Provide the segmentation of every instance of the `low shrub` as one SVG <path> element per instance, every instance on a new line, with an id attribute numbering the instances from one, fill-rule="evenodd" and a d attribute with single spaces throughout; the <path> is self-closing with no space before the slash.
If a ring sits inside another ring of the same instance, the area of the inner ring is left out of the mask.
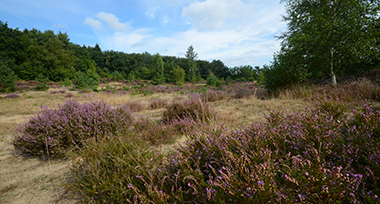
<path id="1" fill-rule="evenodd" d="M 202 97 L 202 99 L 206 102 L 213 102 L 225 99 L 229 96 L 228 95 L 225 91 L 218 91 L 210 90 L 205 93 L 203 93 L 201 97 Z"/>
<path id="2" fill-rule="evenodd" d="M 123 104 L 122 107 L 129 110 L 133 112 L 139 112 L 145 109 L 144 105 L 140 102 L 136 101 L 130 101 L 128 102 Z"/>
<path id="3" fill-rule="evenodd" d="M 151 109 L 156 109 L 165 108 L 168 104 L 168 100 L 159 98 L 158 99 L 154 99 L 149 102 L 148 107 Z"/>
<path id="4" fill-rule="evenodd" d="M 166 124 L 158 122 L 152 121 L 151 119 L 147 118 L 139 118 L 137 122 L 135 123 L 134 124 L 135 131 L 140 137 L 140 139 L 147 141 L 152 145 L 156 145 L 174 142 L 179 133 L 172 124 Z"/>
<path id="5" fill-rule="evenodd" d="M 45 91 L 49 89 L 49 85 L 46 83 L 41 83 L 37 84 L 35 88 L 34 89 L 34 90 L 39 91 Z"/>
<path id="6" fill-rule="evenodd" d="M 212 73 L 207 77 L 206 81 L 207 79 L 206 85 L 211 86 L 217 86 L 218 83 L 220 87 L 220 82 L 217 77 L 218 76 L 216 76 Z"/>
<path id="7" fill-rule="evenodd" d="M 238 89 L 231 94 L 231 97 L 235 99 L 246 98 L 252 96 L 253 96 L 257 93 L 257 89 L 251 89 L 243 87 L 242 87 Z"/>
<path id="8" fill-rule="evenodd" d="M 379 199 L 380 189 L 379 182 L 380 174 L 379 170 L 380 160 L 378 156 L 380 152 L 379 139 L 376 129 L 380 118 L 380 113 L 365 106 L 367 114 L 356 114 L 354 124 L 362 124 L 359 129 L 355 125 L 343 128 L 347 118 L 341 117 L 337 118 L 319 108 L 307 110 L 303 113 L 288 114 L 273 110 L 267 118 L 267 123 L 253 124 L 245 130 L 232 133 L 219 129 L 207 132 L 199 132 L 189 137 L 188 143 L 169 156 L 168 163 L 157 169 L 154 179 L 143 178 L 144 186 L 157 186 L 154 196 L 143 192 L 136 192 L 136 198 L 143 202 L 192 203 L 356 203 L 360 202 L 369 203 L 376 203 Z M 131 186 L 137 188 L 140 184 L 131 183 Z"/>
<path id="9" fill-rule="evenodd" d="M 21 97 L 17 94 L 13 93 L 11 94 L 6 94 L 8 95 L 4 96 L 4 99 L 10 98 L 10 99 L 14 98 L 18 98 Z"/>
<path id="10" fill-rule="evenodd" d="M 42 156 L 47 156 L 61 158 L 65 156 L 66 151 L 74 147 L 81 148 L 88 139 L 93 138 L 97 140 L 109 136 L 114 136 L 128 129 L 134 120 L 129 110 L 122 108 L 113 108 L 102 101 L 81 104 L 74 100 L 68 100 L 65 104 L 50 108 L 46 106 L 42 108 L 41 112 L 33 116 L 24 124 L 20 124 L 14 131 L 14 135 L 13 144 L 16 149 L 27 155 Z"/>
<path id="11" fill-rule="evenodd" d="M 164 122 L 171 122 L 188 118 L 198 122 L 198 121 L 205 122 L 206 122 L 215 117 L 215 113 L 207 103 L 202 102 L 201 98 L 195 97 L 193 97 L 188 100 L 182 101 L 174 101 L 166 107 L 168 109 L 163 112 L 163 116 L 162 117 Z"/>
<path id="12" fill-rule="evenodd" d="M 136 192 L 148 194 L 149 190 L 157 188 L 156 186 L 144 186 L 143 178 L 147 178 L 150 182 L 150 173 L 163 162 L 163 157 L 154 149 L 149 149 L 150 146 L 145 142 L 138 139 L 132 134 L 127 133 L 125 136 L 117 137 L 104 138 L 97 142 L 93 140 L 88 141 L 87 148 L 81 149 L 76 157 L 73 157 L 73 161 L 70 167 L 71 171 L 70 175 L 71 179 L 69 183 L 66 183 L 66 188 L 78 193 L 81 197 L 83 203 L 132 203 L 137 199 Z"/>
<path id="13" fill-rule="evenodd" d="M 84 202 L 92 202 L 121 203 L 125 202 L 144 203 L 361 203 L 378 203 L 380 194 L 380 125 L 380 112 L 366 103 L 361 110 L 352 109 L 352 115 L 348 117 L 344 113 L 340 103 L 328 103 L 322 100 L 316 108 L 308 108 L 303 112 L 287 113 L 279 111 L 271 111 L 264 122 L 253 124 L 244 130 L 229 133 L 225 128 L 205 129 L 195 132 L 189 130 L 187 143 L 172 152 L 164 159 L 153 149 L 149 150 L 147 144 L 138 139 L 147 130 L 155 129 L 159 124 L 148 120 L 134 127 L 138 135 L 130 131 L 123 137 L 106 138 L 97 143 L 93 139 L 88 147 L 80 151 L 80 156 L 73 165 L 72 172 L 75 182 L 69 187 L 82 194 Z M 202 103 L 199 99 L 194 98 L 181 105 L 174 103 L 169 105 L 169 118 L 179 118 L 184 117 L 188 124 L 198 124 L 187 114 L 179 114 L 186 112 L 189 106 Z M 170 124 L 182 124 L 179 119 L 172 119 Z M 154 134 L 148 130 L 147 135 Z M 188 125 L 192 129 L 196 126 Z"/>

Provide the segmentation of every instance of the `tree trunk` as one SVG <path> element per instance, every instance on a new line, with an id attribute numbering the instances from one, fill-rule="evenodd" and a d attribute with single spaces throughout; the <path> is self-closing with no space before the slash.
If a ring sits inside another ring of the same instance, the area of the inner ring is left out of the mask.
<path id="1" fill-rule="evenodd" d="M 337 84 L 336 79 L 335 73 L 334 72 L 333 57 L 334 52 L 334 48 L 331 48 L 330 51 L 331 55 L 331 59 L 330 72 L 332 83 L 334 85 L 336 85 Z"/>

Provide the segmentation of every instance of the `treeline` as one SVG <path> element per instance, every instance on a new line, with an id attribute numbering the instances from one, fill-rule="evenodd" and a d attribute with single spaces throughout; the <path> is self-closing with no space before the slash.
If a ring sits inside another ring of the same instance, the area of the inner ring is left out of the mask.
<path id="1" fill-rule="evenodd" d="M 147 52 L 143 53 L 126 53 L 115 51 L 102 51 L 97 43 L 94 47 L 88 46 L 81 46 L 71 42 L 67 33 L 60 32 L 56 35 L 52 30 L 47 30 L 43 32 L 35 29 L 21 31 L 18 29 L 9 28 L 7 23 L 0 21 L 0 64 L 3 70 L 3 76 L 7 74 L 23 80 L 52 81 L 57 82 L 67 80 L 87 80 L 89 84 L 97 84 L 100 78 L 127 79 L 135 79 L 152 80 L 157 79 L 156 73 L 158 68 L 157 61 L 153 60 L 155 56 Z M 177 82 L 179 73 L 184 80 L 189 81 L 200 81 L 205 79 L 211 74 L 220 79 L 225 79 L 229 78 L 233 80 L 244 81 L 254 81 L 257 77 L 260 67 L 244 66 L 229 68 L 220 60 L 213 60 L 212 62 L 196 59 L 196 54 L 191 45 L 185 57 L 161 56 L 163 64 L 163 76 L 160 76 L 161 82 Z"/>

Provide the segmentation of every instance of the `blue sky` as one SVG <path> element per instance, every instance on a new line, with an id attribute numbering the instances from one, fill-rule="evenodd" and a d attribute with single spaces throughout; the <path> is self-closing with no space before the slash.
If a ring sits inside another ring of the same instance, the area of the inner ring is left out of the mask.
<path id="1" fill-rule="evenodd" d="M 0 0 L 0 21 L 8 22 L 8 26 L 13 28 L 17 27 L 21 30 L 35 28 L 42 31 L 49 30 L 67 32 L 72 42 L 81 45 L 94 45 L 98 43 L 102 50 L 113 50 L 128 53 L 141 53 L 146 51 L 152 54 L 159 53 L 163 55 L 183 57 L 188 47 L 192 44 L 195 51 L 198 55 L 198 59 L 207 60 L 220 59 L 229 67 L 244 65 L 261 66 L 265 64 L 269 64 L 274 52 L 280 49 L 280 41 L 275 39 L 275 36 L 286 30 L 286 23 L 282 21 L 282 17 L 285 13 L 284 5 L 280 4 L 280 0 L 145 0 L 67 0 L 63 1 L 51 0 Z"/>

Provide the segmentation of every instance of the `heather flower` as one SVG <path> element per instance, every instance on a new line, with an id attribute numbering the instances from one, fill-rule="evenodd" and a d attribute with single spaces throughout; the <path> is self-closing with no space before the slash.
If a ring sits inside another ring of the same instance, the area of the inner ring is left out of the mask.
<path id="1" fill-rule="evenodd" d="M 19 125 L 14 131 L 14 137 L 13 144 L 15 148 L 26 154 L 38 156 L 43 156 L 60 157 L 64 156 L 65 151 L 73 147 L 79 148 L 83 147 L 86 141 L 91 138 L 97 139 L 116 135 L 128 129 L 133 121 L 133 117 L 129 111 L 121 108 L 113 108 L 102 101 L 98 102 L 93 102 L 81 104 L 74 100 L 68 100 L 65 104 L 54 107 L 42 107 L 41 112 L 31 116 L 27 122 Z"/>

